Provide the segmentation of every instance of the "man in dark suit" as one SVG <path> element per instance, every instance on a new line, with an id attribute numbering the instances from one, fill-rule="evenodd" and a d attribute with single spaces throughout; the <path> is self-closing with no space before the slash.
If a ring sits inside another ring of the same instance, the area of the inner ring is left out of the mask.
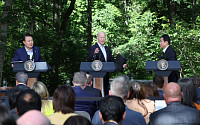
<path id="1" fill-rule="evenodd" d="M 161 58 L 166 60 L 168 61 L 172 61 L 177 60 L 176 53 L 174 49 L 170 46 L 170 38 L 169 36 L 165 34 L 166 35 L 161 36 L 160 42 L 160 46 L 163 50 L 163 54 Z M 177 82 L 178 80 L 178 75 L 177 71 L 172 71 L 168 78 L 168 82 Z"/>
<path id="2" fill-rule="evenodd" d="M 123 99 L 124 103 L 125 102 L 129 95 L 129 85 L 130 87 L 129 82 L 130 82 L 127 76 L 120 76 L 116 78 L 111 82 L 111 87 L 109 93 L 109 95 L 117 96 Z M 144 118 L 142 114 L 133 110 L 129 109 L 125 104 L 125 109 L 126 113 L 125 117 L 121 124 L 122 125 L 146 125 L 145 119 Z M 92 120 L 92 125 L 101 125 L 103 124 L 100 118 L 99 114 L 99 110 L 97 111 L 96 111 L 94 116 Z"/>
<path id="3" fill-rule="evenodd" d="M 15 51 L 15 54 L 11 62 L 17 61 L 21 61 L 25 62 L 30 59 L 34 61 L 35 62 L 41 62 L 43 61 L 41 56 L 40 53 L 40 49 L 38 47 L 34 46 L 32 45 L 34 45 L 33 38 L 31 34 L 25 34 L 23 37 L 23 41 L 24 47 L 20 48 Z M 12 67 L 15 65 L 11 64 Z"/>
<path id="4" fill-rule="evenodd" d="M 174 82 L 170 82 L 172 83 L 167 84 L 164 91 L 164 98 L 167 105 L 168 106 L 155 112 L 150 115 L 150 121 L 149 125 L 174 125 L 176 124 L 181 125 L 185 124 L 190 125 L 199 125 L 200 123 L 200 111 L 194 108 L 186 106 L 182 104 L 181 103 L 181 98 L 183 94 L 181 91 L 181 87 L 176 83 Z"/>
<path id="5" fill-rule="evenodd" d="M 88 62 L 91 62 L 95 60 L 100 60 L 102 62 L 114 62 L 114 59 L 113 59 L 111 50 L 106 46 L 105 45 L 106 36 L 105 32 L 98 32 L 97 36 L 97 40 L 98 42 L 94 45 L 89 48 L 89 51 L 87 59 Z M 107 95 L 109 90 L 109 74 L 107 73 L 104 77 L 104 89 L 105 95 Z M 124 63 L 123 68 L 127 67 L 126 63 L 125 65 Z"/>

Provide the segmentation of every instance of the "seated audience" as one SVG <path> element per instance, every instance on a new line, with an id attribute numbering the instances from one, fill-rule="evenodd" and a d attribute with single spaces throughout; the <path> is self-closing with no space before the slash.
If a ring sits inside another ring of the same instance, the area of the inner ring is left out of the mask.
<path id="1" fill-rule="evenodd" d="M 90 121 L 86 118 L 82 116 L 72 116 L 66 120 L 64 124 L 65 125 L 92 125 Z"/>
<path id="2" fill-rule="evenodd" d="M 163 90 L 165 85 L 164 83 L 164 79 L 163 76 L 157 75 L 153 78 L 153 82 L 156 86 L 158 90 L 160 98 L 161 97 L 163 97 L 163 92 L 164 94 Z"/>
<path id="3" fill-rule="evenodd" d="M 144 84 L 145 92 L 145 97 L 159 97 L 159 93 L 157 88 L 155 84 L 151 82 L 148 82 Z"/>
<path id="4" fill-rule="evenodd" d="M 41 97 L 42 101 L 42 106 L 41 111 L 44 115 L 49 116 L 53 114 L 54 112 L 53 107 L 52 100 L 47 99 L 49 98 L 49 93 L 45 85 L 46 84 L 41 83 L 43 82 L 37 81 L 39 82 L 35 82 L 30 88 L 32 89 Z"/>
<path id="5" fill-rule="evenodd" d="M 104 97 L 101 101 L 100 99 L 99 108 L 100 112 L 99 113 L 101 119 L 104 124 L 105 125 L 116 125 L 121 124 L 122 120 L 124 119 L 126 114 L 125 109 L 125 105 L 122 99 L 122 98 L 115 96 L 106 96 L 108 97 Z"/>
<path id="6" fill-rule="evenodd" d="M 33 90 L 29 89 L 23 91 L 17 96 L 16 105 L 16 111 L 19 116 L 21 116 L 25 113 L 30 110 L 36 110 L 41 111 L 41 99 L 39 95 Z"/>
<path id="7" fill-rule="evenodd" d="M 73 89 L 75 93 L 75 96 L 78 97 L 95 97 L 95 95 L 91 94 L 84 90 L 86 86 L 86 84 L 87 78 L 85 73 L 83 72 L 75 72 L 73 77 L 73 81 L 72 81 L 74 86 Z M 93 117 L 93 115 L 97 109 L 96 101 L 76 101 L 75 104 L 75 111 L 85 111 L 89 113 L 91 118 Z"/>
<path id="8" fill-rule="evenodd" d="M 28 75 L 26 73 L 22 72 L 18 72 L 16 75 L 16 86 L 27 86 L 28 79 Z"/>
<path id="9" fill-rule="evenodd" d="M 181 91 L 181 88 L 179 84 L 173 82 L 166 84 L 164 91 L 164 98 L 167 105 L 168 106 L 155 112 L 150 115 L 150 121 L 149 125 L 199 125 L 200 123 L 200 111 L 194 108 L 181 104 L 181 98 L 183 94 Z"/>
<path id="10" fill-rule="evenodd" d="M 133 82 L 132 81 L 130 88 L 130 94 L 128 99 L 127 99 L 125 104 L 126 104 L 128 108 L 141 113 L 144 117 L 147 124 L 149 122 L 149 118 L 150 114 L 154 112 L 155 110 L 155 106 L 154 101 L 148 100 L 150 99 L 144 99 L 146 98 L 145 95 L 145 90 L 143 84 L 137 81 Z"/>
<path id="11" fill-rule="evenodd" d="M 187 78 L 182 78 L 178 80 L 178 81 L 179 86 L 180 84 L 181 90 L 183 93 L 182 100 L 182 104 L 186 105 L 187 106 L 195 108 L 199 107 L 200 106 L 196 103 L 197 99 L 197 92 L 195 87 L 191 79 Z"/>
<path id="12" fill-rule="evenodd" d="M 197 76 L 191 76 L 190 78 L 193 82 L 194 86 L 195 85 L 197 92 L 197 98 L 200 98 L 200 78 Z M 199 105 L 200 103 L 200 101 L 196 101 L 198 102 Z"/>
<path id="13" fill-rule="evenodd" d="M 16 125 L 16 122 L 10 111 L 8 110 L 5 104 L 1 101 L 0 102 L 0 125 Z"/>
<path id="14" fill-rule="evenodd" d="M 127 76 L 120 76 L 116 78 L 111 82 L 111 84 L 109 94 L 110 95 L 117 96 L 123 99 L 124 102 L 126 102 L 127 97 L 128 99 L 129 93 L 129 85 L 130 87 L 129 82 L 130 82 Z M 146 125 L 145 119 L 144 118 L 141 113 L 135 111 L 130 109 L 126 106 L 125 108 L 126 112 L 126 115 L 124 119 L 121 124 L 122 125 Z M 102 125 L 102 122 L 99 116 L 99 111 L 100 110 L 96 111 L 94 116 L 92 120 L 92 124 L 95 125 Z"/>
<path id="15" fill-rule="evenodd" d="M 50 122 L 48 118 L 39 111 L 37 110 L 32 110 L 28 111 L 21 116 L 17 121 L 17 125 L 50 125 Z"/>
<path id="16" fill-rule="evenodd" d="M 63 125 L 64 123 L 69 117 L 77 115 L 77 114 L 74 113 L 75 99 L 75 94 L 72 88 L 72 87 L 64 85 L 62 85 L 58 87 L 55 91 L 53 97 L 53 106 L 55 113 L 50 116 L 48 116 L 49 120 L 50 118 L 51 124 L 59 125 Z"/>

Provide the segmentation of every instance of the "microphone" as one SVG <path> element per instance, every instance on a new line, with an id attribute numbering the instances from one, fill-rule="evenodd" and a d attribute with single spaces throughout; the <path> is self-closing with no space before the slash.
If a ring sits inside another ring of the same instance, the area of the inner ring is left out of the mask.
<path id="1" fill-rule="evenodd" d="M 34 59 L 34 55 L 33 53 L 32 60 L 33 62 Z"/>
<path id="2" fill-rule="evenodd" d="M 160 61 L 162 58 L 162 54 L 160 52 L 158 56 L 159 58 Z"/>
<path id="3" fill-rule="evenodd" d="M 27 60 L 30 60 L 30 55 L 27 55 Z"/>

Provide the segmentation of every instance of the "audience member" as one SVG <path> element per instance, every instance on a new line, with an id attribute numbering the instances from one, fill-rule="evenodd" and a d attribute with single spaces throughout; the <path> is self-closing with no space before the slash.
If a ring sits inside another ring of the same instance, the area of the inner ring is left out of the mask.
<path id="1" fill-rule="evenodd" d="M 197 108 L 196 106 L 198 106 L 197 102 L 196 104 L 197 98 L 197 92 L 195 87 L 191 79 L 187 78 L 182 78 L 178 80 L 178 84 L 180 85 L 181 89 L 181 90 L 183 93 L 182 100 L 182 104 L 183 104 L 190 107 Z"/>
<path id="2" fill-rule="evenodd" d="M 75 94 L 72 88 L 72 87 L 64 85 L 62 85 L 58 87 L 55 91 L 53 97 L 53 106 L 55 113 L 50 116 L 48 116 L 49 120 L 50 118 L 51 124 L 59 125 L 63 125 L 66 120 L 71 116 L 73 116 L 78 115 L 74 113 L 75 99 Z"/>
<path id="3" fill-rule="evenodd" d="M 86 118 L 82 116 L 72 116 L 66 120 L 64 124 L 65 125 L 92 125 L 90 121 Z"/>
<path id="4" fill-rule="evenodd" d="M 86 86 L 86 84 L 87 78 L 85 73 L 83 72 L 75 72 L 73 78 L 73 85 L 74 85 L 73 89 L 75 93 L 75 96 L 78 97 L 96 97 L 92 94 L 91 94 L 84 90 Z M 97 109 L 96 102 L 94 101 L 76 101 L 75 104 L 75 111 L 85 111 L 89 113 L 91 118 L 92 118 L 94 114 Z"/>
<path id="5" fill-rule="evenodd" d="M 48 118 L 39 111 L 37 110 L 32 110 L 28 111 L 21 116 L 17 121 L 17 125 L 50 125 L 50 122 Z"/>
<path id="6" fill-rule="evenodd" d="M 127 76 L 120 76 L 116 78 L 111 82 L 111 90 L 109 91 L 109 95 L 112 95 L 117 96 L 122 98 L 125 103 L 127 98 L 128 98 L 129 94 L 129 81 Z M 145 120 L 141 113 L 137 112 L 126 107 L 125 109 L 126 111 L 126 115 L 124 119 L 121 124 L 122 125 L 146 125 Z M 102 125 L 102 122 L 99 116 L 99 109 L 95 114 L 92 120 L 92 124 L 95 125 Z"/>
<path id="7" fill-rule="evenodd" d="M 151 82 L 148 82 L 144 84 L 145 92 L 145 97 L 159 97 L 159 93 L 157 88 L 155 84 Z"/>
<path id="8" fill-rule="evenodd" d="M 125 109 L 125 105 L 122 99 L 122 98 L 115 96 L 108 96 L 104 97 L 101 101 L 100 99 L 99 108 L 100 112 L 99 113 L 101 119 L 104 124 L 105 125 L 116 125 L 120 124 L 123 119 L 124 119 L 126 114 Z"/>
<path id="9" fill-rule="evenodd" d="M 95 95 L 97 97 L 102 97 L 101 90 L 94 88 L 92 88 L 93 80 L 93 79 L 92 75 L 88 74 L 86 74 L 87 79 L 86 84 L 86 86 L 84 90 L 91 94 Z"/>
<path id="10" fill-rule="evenodd" d="M 150 99 L 144 99 L 146 98 L 145 95 L 145 89 L 142 83 L 138 82 L 139 81 L 135 81 L 131 83 L 130 92 L 129 98 L 127 99 L 125 104 L 126 104 L 128 108 L 141 113 L 144 116 L 146 123 L 149 123 L 149 118 L 150 114 L 154 112 L 155 110 L 155 106 L 154 101 L 148 100 Z"/>
<path id="11" fill-rule="evenodd" d="M 5 104 L 1 101 L 0 102 L 0 125 L 16 125 L 16 123 L 14 118 L 7 108 Z"/>
<path id="12" fill-rule="evenodd" d="M 16 75 L 16 86 L 27 86 L 28 79 L 28 75 L 26 73 L 22 72 L 18 72 Z"/>
<path id="13" fill-rule="evenodd" d="M 200 78 L 197 76 L 191 76 L 190 78 L 193 82 L 194 86 L 195 85 L 197 92 L 197 98 L 200 98 Z M 200 101 L 196 101 L 198 102 L 199 105 L 200 103 Z"/>
<path id="14" fill-rule="evenodd" d="M 39 95 L 33 90 L 29 89 L 23 91 L 17 96 L 16 105 L 16 111 L 19 116 L 21 116 L 26 112 L 30 110 L 36 110 L 41 111 L 41 99 Z"/>
<path id="15" fill-rule="evenodd" d="M 173 125 L 177 124 L 181 125 L 185 124 L 190 125 L 199 125 L 200 123 L 200 111 L 194 108 L 189 107 L 182 104 L 181 103 L 181 96 L 184 94 L 181 92 L 181 88 L 179 84 L 173 82 L 166 84 L 164 91 L 164 98 L 166 102 L 167 105 L 168 106 L 155 112 L 150 115 L 150 121 L 149 125 Z"/>
<path id="16" fill-rule="evenodd" d="M 163 76 L 157 75 L 153 78 L 153 82 L 156 86 L 158 90 L 160 98 L 161 97 L 163 97 L 163 92 L 164 94 L 163 90 L 165 85 L 164 83 L 164 79 Z"/>
<path id="17" fill-rule="evenodd" d="M 31 89 L 32 89 L 41 97 L 42 101 L 42 106 L 41 111 L 44 115 L 49 116 L 53 114 L 54 112 L 53 107 L 52 100 L 49 99 L 49 94 L 48 90 L 45 85 L 46 84 L 41 83 L 43 82 L 37 81 L 39 82 L 35 82 L 31 87 Z"/>

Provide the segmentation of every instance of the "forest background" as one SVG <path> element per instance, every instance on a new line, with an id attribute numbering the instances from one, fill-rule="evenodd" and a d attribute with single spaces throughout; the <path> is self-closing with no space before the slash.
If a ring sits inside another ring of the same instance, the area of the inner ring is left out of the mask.
<path id="1" fill-rule="evenodd" d="M 23 46 L 22 37 L 25 33 L 29 33 L 33 34 L 34 40 L 34 45 L 40 47 L 42 57 L 52 68 L 51 72 L 42 73 L 42 80 L 47 86 L 50 92 L 52 93 L 58 85 L 66 84 L 68 80 L 72 80 L 73 74 L 74 72 L 79 71 L 80 63 L 86 61 L 88 52 L 88 48 L 96 42 L 96 34 L 100 31 L 105 31 L 107 35 L 106 38 L 106 45 L 112 49 L 114 58 L 119 53 L 128 59 L 128 66 L 123 73 L 133 77 L 135 79 L 152 79 L 155 73 L 150 73 L 145 70 L 145 65 L 146 61 L 158 61 L 158 56 L 162 51 L 159 44 L 160 38 L 163 34 L 168 34 L 171 39 L 171 44 L 177 54 L 177 58 L 181 63 L 180 77 L 189 77 L 195 75 L 200 76 L 200 0 L 1 0 L 0 5 L 0 84 L 3 78 L 6 78 L 9 86 L 15 86 L 15 74 L 10 66 L 10 62 L 14 55 L 15 50 Z M 120 74 L 119 72 L 113 72 L 110 77 L 114 77 Z"/>

